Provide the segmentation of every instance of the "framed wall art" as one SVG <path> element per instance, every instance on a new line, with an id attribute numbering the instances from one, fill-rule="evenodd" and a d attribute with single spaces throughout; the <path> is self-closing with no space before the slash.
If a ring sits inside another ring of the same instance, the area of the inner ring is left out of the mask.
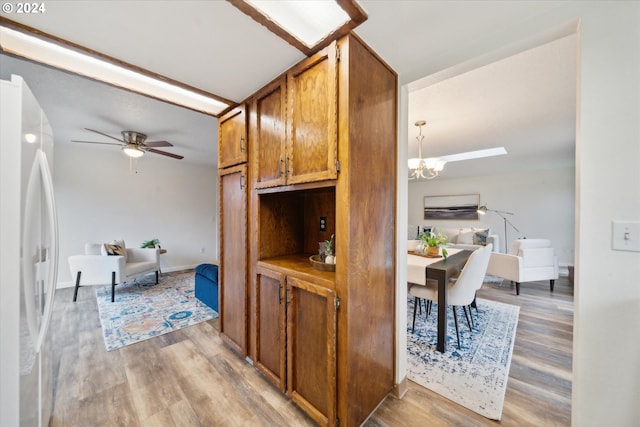
<path id="1" fill-rule="evenodd" d="M 424 196 L 424 220 L 478 220 L 478 215 L 477 210 L 479 207 L 479 202 L 480 198 L 479 194 L 470 194 L 466 195 L 436 196 Z"/>

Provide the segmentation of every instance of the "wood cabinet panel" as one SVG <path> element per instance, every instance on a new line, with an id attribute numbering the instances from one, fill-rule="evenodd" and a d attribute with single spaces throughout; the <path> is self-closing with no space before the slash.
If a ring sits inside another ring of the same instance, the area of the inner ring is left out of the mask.
<path id="1" fill-rule="evenodd" d="M 346 206 L 336 217 L 336 250 L 338 257 L 336 269 L 336 290 L 343 302 L 339 315 L 338 360 L 338 388 L 340 392 L 338 410 L 341 426 L 359 426 L 387 395 L 394 385 L 395 345 L 395 273 L 397 145 L 396 106 L 397 78 L 358 38 L 353 36 L 341 41 L 341 54 L 348 56 L 349 62 L 340 62 L 340 88 L 348 88 L 348 98 L 341 98 L 341 110 L 339 155 L 343 168 L 340 178 L 346 175 L 350 179 L 338 179 L 336 206 Z"/>
<path id="2" fill-rule="evenodd" d="M 334 43 L 295 66 L 287 73 L 287 84 L 288 96 L 286 168 L 288 183 L 292 184 L 336 178 L 337 124 L 337 57 L 336 44 Z"/>
<path id="3" fill-rule="evenodd" d="M 246 114 L 244 106 L 240 106 L 235 108 L 220 118 L 218 130 L 218 168 L 224 168 L 246 162 L 247 158 L 246 119 Z"/>
<path id="4" fill-rule="evenodd" d="M 233 346 L 242 356 L 246 356 L 247 350 L 247 216 L 247 205 L 246 164 L 230 168 L 219 170 L 220 218 L 220 275 L 219 279 L 220 307 L 220 328 L 223 338 Z"/>
<path id="5" fill-rule="evenodd" d="M 334 291 L 294 277 L 287 277 L 287 374 L 288 392 L 294 402 L 300 406 L 318 423 L 325 426 L 334 425 L 336 420 L 336 297 Z"/>
<path id="6" fill-rule="evenodd" d="M 285 155 L 286 80 L 281 78 L 268 86 L 255 95 L 252 105 L 252 124 L 255 128 L 252 134 L 252 146 L 254 151 L 255 188 L 263 188 L 284 185 L 286 181 L 285 170 Z"/>
<path id="7" fill-rule="evenodd" d="M 247 225 L 229 225 L 227 217 L 246 218 L 246 187 L 243 194 L 244 206 L 224 189 L 239 185 L 243 178 L 221 178 L 221 336 L 245 356 L 248 336 L 253 364 L 320 425 L 360 426 L 393 387 L 395 360 L 395 246 L 397 134 L 397 75 L 355 35 L 350 34 L 292 68 L 249 99 L 247 107 L 250 152 L 248 158 L 251 190 L 249 249 L 238 243 L 238 237 L 247 243 Z M 336 272 L 320 271 L 312 267 L 307 258 L 318 251 L 318 243 L 335 234 Z M 250 290 L 224 275 L 236 271 L 245 281 L 247 254 L 250 258 Z M 221 145 L 238 137 L 224 129 L 227 115 L 221 121 Z M 320 217 L 326 217 L 327 231 L 320 231 Z M 232 150 L 221 147 L 221 156 L 234 157 L 225 153 Z M 250 295 L 251 310 L 245 306 Z M 337 311 L 336 300 L 343 306 Z"/>
<path id="8" fill-rule="evenodd" d="M 255 366 L 273 383 L 282 391 L 286 392 L 286 333 L 285 320 L 286 312 L 285 289 L 286 284 L 284 275 L 264 268 L 256 267 L 256 316 L 257 320 L 256 331 L 257 337 Z"/>

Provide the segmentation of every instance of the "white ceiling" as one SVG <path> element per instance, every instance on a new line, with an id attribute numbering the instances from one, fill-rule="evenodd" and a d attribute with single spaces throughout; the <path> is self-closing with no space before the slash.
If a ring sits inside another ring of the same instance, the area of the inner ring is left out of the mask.
<path id="1" fill-rule="evenodd" d="M 72 1 L 46 1 L 46 13 L 39 15 L 1 14 L 7 18 L 234 101 L 241 101 L 302 58 L 302 54 L 225 1 Z M 510 59 L 489 64 L 428 86 L 419 83 L 411 86 L 409 117 L 409 148 L 415 149 L 415 119 L 426 119 L 424 154 L 431 156 L 504 145 L 511 154 L 502 157 L 517 161 L 526 157 L 528 167 L 553 166 L 550 159 L 559 164 L 573 161 L 575 134 L 575 38 L 568 38 L 526 51 Z M 518 23 L 551 11 L 563 2 L 556 1 L 503 2 L 499 1 L 420 1 L 359 0 L 369 19 L 354 31 L 398 73 L 400 84 L 406 84 L 502 49 L 506 44 L 519 42 L 527 35 L 518 30 Z M 11 73 L 22 74 L 42 105 L 52 124 L 57 143 L 68 143 L 72 139 L 100 140 L 98 136 L 82 129 L 88 127 L 117 136 L 122 129 L 146 132 L 151 140 L 164 139 L 176 144 L 169 151 L 186 156 L 183 162 L 216 164 L 217 119 L 69 74 L 3 55 L 0 64 L 0 77 L 6 79 Z M 448 163 L 443 177 L 469 174 L 488 169 L 506 170 L 507 164 L 491 164 L 501 158 Z M 95 145 L 96 149 L 114 148 Z"/>

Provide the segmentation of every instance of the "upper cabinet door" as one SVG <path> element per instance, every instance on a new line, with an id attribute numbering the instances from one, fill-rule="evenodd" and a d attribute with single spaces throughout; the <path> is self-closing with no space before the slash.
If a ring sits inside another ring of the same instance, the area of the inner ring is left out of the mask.
<path id="1" fill-rule="evenodd" d="M 337 155 L 337 51 L 335 42 L 326 48 L 305 60 L 290 70 L 287 74 L 288 105 L 287 122 L 287 146 L 285 158 L 285 172 L 289 184 L 335 179 L 337 175 L 336 159 Z"/>
<path id="2" fill-rule="evenodd" d="M 263 188 L 284 185 L 286 181 L 285 170 L 285 149 L 286 127 L 285 121 L 286 115 L 286 78 L 281 78 L 266 87 L 255 96 L 252 103 L 251 123 L 252 155 L 256 188 Z"/>
<path id="3" fill-rule="evenodd" d="M 239 106 L 230 111 L 219 119 L 218 154 L 218 168 L 224 168 L 246 162 L 247 158 L 246 118 L 245 107 Z"/>

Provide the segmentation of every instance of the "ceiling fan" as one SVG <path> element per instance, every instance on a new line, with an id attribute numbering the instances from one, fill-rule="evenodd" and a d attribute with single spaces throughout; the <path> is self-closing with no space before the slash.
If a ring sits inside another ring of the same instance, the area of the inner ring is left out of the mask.
<path id="1" fill-rule="evenodd" d="M 78 140 L 73 140 L 71 142 L 122 146 L 120 147 L 129 157 L 141 157 L 145 152 L 149 152 L 166 156 L 177 159 L 183 159 L 183 156 L 156 149 L 155 147 L 171 147 L 174 145 L 167 141 L 146 141 L 147 135 L 134 131 L 121 131 L 122 139 L 117 138 L 102 132 L 93 129 L 85 128 L 87 130 L 117 141 L 119 142 L 118 144 L 109 142 L 86 141 Z"/>

